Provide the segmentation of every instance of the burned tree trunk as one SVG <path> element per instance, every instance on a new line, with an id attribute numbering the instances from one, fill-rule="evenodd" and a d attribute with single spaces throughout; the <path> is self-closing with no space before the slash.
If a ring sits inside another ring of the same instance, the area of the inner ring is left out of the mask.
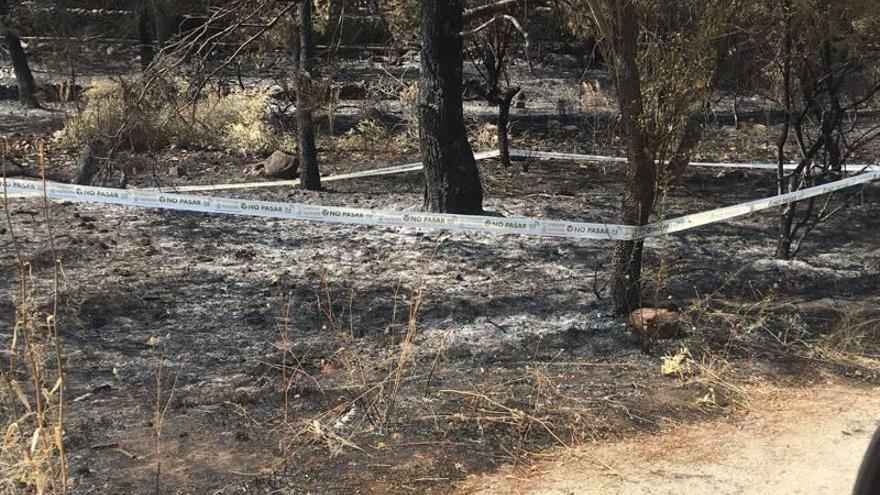
<path id="1" fill-rule="evenodd" d="M 832 29 L 828 26 L 817 31 L 821 39 L 818 51 L 802 56 L 800 46 L 795 47 L 794 10 L 791 0 L 785 0 L 783 4 L 782 77 L 785 117 L 781 134 L 777 143 L 777 181 L 779 195 L 840 178 L 843 161 L 868 140 L 848 136 L 854 127 L 843 126 L 847 112 L 858 113 L 858 107 L 869 99 L 862 95 L 854 100 L 847 100 L 846 110 L 841 100 L 845 97 L 842 81 L 851 73 L 849 69 L 861 66 L 857 61 L 846 59 L 846 52 L 832 48 Z M 778 259 L 790 259 L 797 255 L 804 239 L 827 215 L 831 198 L 818 202 L 816 198 L 783 205 L 779 220 L 779 232 L 775 255 Z M 788 174 L 785 169 L 785 148 L 790 133 L 797 139 L 800 157 L 798 165 Z M 800 105 L 794 105 L 794 95 L 800 100 Z M 880 91 L 880 86 L 874 86 L 873 93 Z M 792 75 L 796 69 L 800 77 Z M 831 17 L 830 11 L 824 14 Z"/>
<path id="2" fill-rule="evenodd" d="M 314 48 L 312 32 L 312 7 L 311 0 L 302 0 L 299 5 L 299 43 L 294 59 L 298 62 L 296 99 L 297 131 L 298 135 L 300 166 L 300 187 L 309 190 L 321 190 L 321 184 L 315 142 L 315 133 L 312 109 L 315 100 L 312 85 Z"/>
<path id="3" fill-rule="evenodd" d="M 632 0 L 625 0 L 620 3 L 620 25 L 614 34 L 613 45 L 614 67 L 622 127 L 626 137 L 627 145 L 628 167 L 626 172 L 625 189 L 621 205 L 620 222 L 626 225 L 645 225 L 653 208 L 657 177 L 656 168 L 648 146 L 648 137 L 642 126 L 643 108 L 641 84 L 637 60 L 638 19 Z M 640 303 L 640 280 L 642 260 L 643 241 L 618 241 L 613 255 L 612 294 L 616 311 L 622 313 L 638 307 Z"/>
<path id="4" fill-rule="evenodd" d="M 8 29 L 4 35 L 14 70 L 18 92 L 18 98 L 20 103 L 26 107 L 35 108 L 39 106 L 36 96 L 36 85 L 33 76 L 29 67 L 27 57 L 22 47 L 17 33 Z"/>
<path id="5" fill-rule="evenodd" d="M 140 58 L 142 69 L 146 70 L 152 62 L 155 55 L 155 50 L 153 38 L 156 28 L 154 18 L 150 14 L 150 8 L 144 4 L 138 12 L 138 30 Z"/>
<path id="6" fill-rule="evenodd" d="M 425 188 L 424 203 L 426 211 L 452 213 L 477 214 L 482 212 L 482 188 L 479 173 L 465 129 L 462 104 L 463 62 L 461 33 L 463 24 L 461 0 L 421 0 L 420 5 L 422 45 L 421 50 L 421 69 L 419 85 L 419 135 L 424 166 Z"/>
<path id="7" fill-rule="evenodd" d="M 8 4 L 6 0 L 0 0 L 0 31 L 2 31 L 6 46 L 10 56 L 14 71 L 17 85 L 19 102 L 24 106 L 34 108 L 39 106 L 36 96 L 36 85 L 31 71 L 28 62 L 27 56 L 23 48 L 18 34 L 10 24 Z"/>
<path id="8" fill-rule="evenodd" d="M 509 122 L 510 110 L 513 98 L 519 93 L 519 88 L 513 88 L 508 90 L 498 102 L 499 110 L 496 130 L 499 150 L 499 159 L 504 167 L 510 167 L 509 142 Z"/>
<path id="9" fill-rule="evenodd" d="M 146 0 L 151 21 L 154 32 L 154 37 L 156 45 L 159 50 L 163 49 L 179 30 L 179 23 L 180 19 L 173 13 L 171 7 L 174 3 L 168 3 L 164 0 Z"/>
<path id="10" fill-rule="evenodd" d="M 791 22 L 791 0 L 785 0 L 783 4 L 784 22 L 784 28 L 782 48 L 782 89 L 785 117 L 780 135 L 777 141 L 777 193 L 781 195 L 790 191 L 785 170 L 786 153 L 785 148 L 789 139 L 792 123 L 792 108 L 793 104 L 792 85 L 792 68 L 793 36 Z M 790 230 L 792 225 L 795 203 L 789 203 L 781 208 L 779 223 L 779 235 L 775 254 L 777 258 L 786 259 L 790 258 L 791 242 Z"/>

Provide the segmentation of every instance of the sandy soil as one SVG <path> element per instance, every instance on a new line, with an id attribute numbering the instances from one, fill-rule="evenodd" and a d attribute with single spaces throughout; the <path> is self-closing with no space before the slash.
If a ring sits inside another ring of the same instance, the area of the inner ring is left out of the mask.
<path id="1" fill-rule="evenodd" d="M 880 397 L 878 390 L 832 385 L 775 394 L 759 401 L 749 413 L 730 421 L 726 420 L 671 428 L 658 435 L 642 435 L 619 442 L 607 444 L 590 444 L 560 452 L 552 460 L 543 462 L 524 472 L 508 468 L 488 476 L 470 480 L 461 488 L 463 493 L 553 494 L 617 494 L 640 495 L 705 494 L 728 495 L 763 494 L 845 494 L 851 491 L 862 457 L 880 418 Z"/>

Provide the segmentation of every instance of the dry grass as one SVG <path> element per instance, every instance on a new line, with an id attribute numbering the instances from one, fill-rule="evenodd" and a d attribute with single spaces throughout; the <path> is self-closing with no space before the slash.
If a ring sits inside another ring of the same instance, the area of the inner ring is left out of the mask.
<path id="1" fill-rule="evenodd" d="M 526 366 L 520 375 L 499 382 L 493 381 L 491 377 L 469 389 L 442 389 L 437 392 L 452 402 L 452 412 L 439 412 L 434 414 L 433 421 L 452 429 L 468 425 L 473 426 L 481 438 L 507 439 L 500 445 L 513 465 L 529 464 L 541 449 L 551 446 L 566 448 L 596 436 L 593 421 L 597 412 L 577 398 L 564 395 L 548 369 L 552 362 L 537 367 Z"/>
<path id="2" fill-rule="evenodd" d="M 414 140 L 419 138 L 419 113 L 418 106 L 419 90 L 417 84 L 412 83 L 402 85 L 399 91 L 398 96 L 402 106 L 405 125 L 405 132 L 406 136 Z"/>
<path id="3" fill-rule="evenodd" d="M 758 333 L 762 333 L 783 345 L 787 345 L 791 342 L 804 337 L 804 324 L 795 316 L 775 312 L 774 308 L 777 304 L 777 294 L 772 291 L 764 293 L 756 293 L 753 301 L 743 303 L 726 301 L 719 296 L 722 290 L 735 280 L 738 274 L 734 274 L 716 290 L 696 299 L 682 310 L 682 319 L 691 330 L 707 329 L 718 335 L 727 335 L 731 340 Z"/>
<path id="4" fill-rule="evenodd" d="M 546 398 L 540 384 L 548 379 L 545 374 L 537 373 L 532 376 L 534 383 L 533 394 L 529 395 L 526 407 L 519 407 L 508 404 L 483 392 L 477 391 L 444 389 L 440 393 L 460 396 L 469 400 L 468 408 L 470 413 L 461 413 L 460 419 L 476 422 L 480 431 L 485 431 L 489 425 L 506 425 L 514 427 L 517 433 L 515 446 L 511 453 L 522 452 L 529 443 L 530 435 L 537 429 L 548 435 L 562 447 L 568 446 L 556 432 L 556 428 L 549 414 L 539 412 L 544 406 L 555 402 Z"/>
<path id="5" fill-rule="evenodd" d="M 342 137 L 338 139 L 335 145 L 344 150 L 363 150 L 373 152 L 387 149 L 389 140 L 392 136 L 392 130 L 377 120 L 367 118 L 360 121 Z"/>
<path id="6" fill-rule="evenodd" d="M 346 150 L 387 151 L 401 154 L 413 151 L 418 149 L 419 135 L 418 89 L 416 83 L 411 83 L 387 73 L 369 84 L 366 96 L 361 102 L 361 112 L 366 118 L 360 122 L 337 142 L 332 142 L 332 146 L 337 146 Z M 396 122 L 388 116 L 396 116 L 402 119 Z"/>
<path id="7" fill-rule="evenodd" d="M 63 270 L 55 250 L 55 245 L 47 198 L 43 198 L 43 217 L 49 249 L 53 260 L 51 283 L 40 280 L 30 264 L 23 256 L 13 229 L 6 192 L 2 190 L 2 201 L 9 241 L 19 268 L 18 289 L 12 326 L 0 354 L 0 432 L 2 444 L 0 451 L 0 490 L 16 493 L 23 491 L 55 494 L 66 493 L 68 489 L 67 465 L 63 442 L 64 408 L 64 380 L 61 342 L 58 335 L 58 318 L 60 286 L 63 281 Z M 41 172 L 45 173 L 45 159 L 41 142 L 37 148 Z M 2 143 L 2 162 L 0 166 L 5 170 L 8 142 L 4 139 Z"/>
<path id="8" fill-rule="evenodd" d="M 65 147 L 79 148 L 90 142 L 101 141 L 118 148 L 142 151 L 161 149 L 171 145 L 187 148 L 227 150 L 234 153 L 259 154 L 281 148 L 290 150 L 295 147 L 291 138 L 273 125 L 268 117 L 269 97 L 264 91 L 245 91 L 223 94 L 208 92 L 195 99 L 187 97 L 184 89 L 170 81 L 147 83 L 114 79 L 94 84 L 83 93 L 85 107 L 82 111 L 70 116 L 58 137 L 60 144 Z"/>
<path id="9" fill-rule="evenodd" d="M 179 375 L 183 364 L 179 365 L 173 375 L 169 376 L 168 352 L 171 335 L 167 334 L 164 338 L 151 337 L 148 342 L 155 365 L 155 395 L 152 425 L 154 436 L 154 453 L 156 461 L 154 484 L 155 493 L 161 493 L 162 459 L 162 438 L 166 423 L 167 412 L 173 400 Z M 161 353 L 157 351 L 161 339 Z"/>
<path id="10" fill-rule="evenodd" d="M 477 150 L 486 149 L 493 149 L 498 147 L 497 128 L 494 124 L 484 123 L 477 126 L 469 132 L 470 141 L 473 148 Z"/>
<path id="11" fill-rule="evenodd" d="M 880 371 L 880 317 L 867 315 L 861 312 L 854 311 L 840 314 L 838 322 L 830 332 L 820 338 L 809 346 L 809 355 L 824 360 L 850 365 L 869 370 Z"/>
<path id="12" fill-rule="evenodd" d="M 359 436 L 372 430 L 386 430 L 395 422 L 399 397 L 405 384 L 411 383 L 410 376 L 415 359 L 414 342 L 418 329 L 418 318 L 424 299 L 424 284 L 418 283 L 405 295 L 401 295 L 399 285 L 394 294 L 394 308 L 389 329 L 400 329 L 400 336 L 392 335 L 391 347 L 384 366 L 372 367 L 365 356 L 359 355 L 357 341 L 360 336 L 354 327 L 352 309 L 355 294 L 349 290 L 340 291 L 331 281 L 331 275 L 325 267 L 320 272 L 320 290 L 315 299 L 323 314 L 323 328 L 332 333 L 337 349 L 320 364 L 329 377 L 344 377 L 344 382 L 324 387 L 318 377 L 309 375 L 301 358 L 293 352 L 293 328 L 292 301 L 288 299 L 277 314 L 279 363 L 276 367 L 281 377 L 279 390 L 282 395 L 282 411 L 275 429 L 278 435 L 279 467 L 286 471 L 288 467 L 287 459 L 295 456 L 298 450 L 311 445 L 322 445 L 331 456 L 336 456 L 349 449 L 363 451 L 356 441 Z M 327 411 L 304 418 L 295 418 L 290 393 L 301 383 L 315 384 L 322 394 L 333 391 L 342 392 L 344 399 Z M 399 308 L 400 301 L 404 301 L 405 308 Z M 398 319 L 402 314 L 403 322 L 398 324 Z"/>
<path id="13" fill-rule="evenodd" d="M 661 357 L 661 374 L 676 377 L 685 384 L 697 385 L 697 393 L 694 398 L 694 404 L 701 408 L 728 407 L 732 406 L 741 409 L 748 409 L 750 400 L 750 392 L 727 375 L 731 365 L 729 361 L 720 355 L 706 351 L 696 360 L 687 347 L 682 346 L 677 352 Z"/>
<path id="14" fill-rule="evenodd" d="M 725 347 L 736 346 L 847 371 L 857 375 L 869 374 L 875 376 L 880 372 L 880 319 L 874 314 L 866 314 L 856 309 L 838 312 L 835 325 L 827 333 L 811 327 L 798 312 L 782 310 L 776 294 L 772 292 L 760 294 L 755 302 L 747 303 L 733 303 L 720 300 L 715 293 L 704 296 L 689 306 L 682 314 L 691 330 L 710 329 L 714 335 L 724 336 L 726 342 L 715 342 Z M 725 350 L 717 355 L 723 360 Z M 763 337 L 767 344 L 755 337 Z"/>
<path id="15" fill-rule="evenodd" d="M 682 320 L 690 330 L 704 336 L 705 342 L 696 353 L 683 347 L 676 353 L 662 357 L 662 374 L 676 376 L 684 382 L 701 383 L 706 393 L 697 402 L 705 407 L 730 406 L 747 409 L 752 399 L 751 386 L 741 384 L 742 380 L 733 376 L 733 363 L 728 358 L 732 349 L 781 357 L 859 376 L 876 376 L 880 370 L 880 319 L 855 311 L 840 311 L 833 329 L 824 333 L 812 328 L 799 313 L 784 309 L 775 292 L 757 293 L 754 301 L 746 303 L 726 301 L 719 296 L 720 291 L 738 275 L 738 272 L 716 291 L 699 298 L 682 311 Z"/>

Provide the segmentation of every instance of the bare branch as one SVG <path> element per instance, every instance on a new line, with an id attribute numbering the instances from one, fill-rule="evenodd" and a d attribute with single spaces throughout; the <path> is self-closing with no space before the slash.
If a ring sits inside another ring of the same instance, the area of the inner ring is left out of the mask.
<path id="1" fill-rule="evenodd" d="M 461 32 L 459 34 L 462 38 L 474 35 L 497 22 L 502 21 L 507 21 L 524 37 L 524 50 L 525 56 L 530 68 L 532 67 L 529 49 L 530 49 L 529 37 L 527 32 L 522 27 L 515 17 L 510 15 L 505 14 L 496 16 L 473 29 Z"/>
<path id="2" fill-rule="evenodd" d="M 482 15 L 491 14 L 503 10 L 512 4 L 516 4 L 518 0 L 501 0 L 494 3 L 479 6 L 467 9 L 463 12 L 463 18 L 465 22 L 472 20 L 477 17 Z"/>
<path id="3" fill-rule="evenodd" d="M 272 29 L 281 19 L 289 11 L 299 3 L 295 1 L 289 3 L 272 19 L 267 23 L 257 32 L 245 40 L 227 59 L 214 69 L 205 77 L 201 80 L 193 94 L 196 95 L 203 89 L 205 83 L 228 66 L 235 61 L 242 51 L 259 38 L 266 32 Z"/>

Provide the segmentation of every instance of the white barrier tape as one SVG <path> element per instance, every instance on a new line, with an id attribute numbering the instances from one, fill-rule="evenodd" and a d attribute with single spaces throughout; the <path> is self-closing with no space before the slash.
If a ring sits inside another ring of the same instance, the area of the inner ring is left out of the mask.
<path id="1" fill-rule="evenodd" d="M 299 179 L 290 180 L 263 182 L 216 184 L 212 185 L 173 186 L 144 189 L 152 191 L 187 192 L 250 189 L 289 186 L 294 186 L 300 183 Z M 357 178 L 380 176 L 421 170 L 423 166 L 421 161 L 405 164 L 375 169 L 329 176 L 321 178 L 322 183 Z M 497 149 L 473 154 L 476 161 L 496 157 L 501 153 Z"/>
<path id="2" fill-rule="evenodd" d="M 217 184 L 182 186 L 173 186 L 154 188 L 144 188 L 145 191 L 176 192 L 198 192 L 265 188 L 298 185 L 300 180 L 289 180 L 262 182 Z M 628 161 L 625 157 L 525 150 L 512 148 L 509 152 L 511 157 L 522 158 L 534 158 L 579 161 L 606 162 L 624 163 Z M 322 182 L 330 182 L 349 179 L 387 175 L 421 170 L 423 166 L 421 161 L 411 163 L 375 169 L 329 176 L 321 178 Z M 711 168 L 777 170 L 777 165 L 768 163 L 733 163 L 711 162 L 690 162 L 690 165 Z M 880 165 L 860 164 L 848 164 L 844 166 L 844 171 L 855 172 L 870 172 L 880 170 Z M 501 154 L 498 149 L 473 154 L 476 161 L 497 157 Z M 10 194 L 8 199 L 14 199 L 32 197 L 32 194 Z M 795 170 L 797 164 L 785 164 L 784 170 Z"/>
<path id="3" fill-rule="evenodd" d="M 439 230 L 480 232 L 484 233 L 610 240 L 633 240 L 681 231 L 745 215 L 754 212 L 809 198 L 880 179 L 880 171 L 875 171 L 794 192 L 684 216 L 640 227 L 625 225 L 562 221 L 528 218 L 513 218 L 376 210 L 210 197 L 187 195 L 140 190 L 128 190 L 54 183 L 46 183 L 46 195 L 52 199 L 158 208 L 176 210 L 349 224 L 406 227 Z M 5 179 L 5 186 L 10 193 L 41 194 L 43 185 L 37 181 Z"/>
<path id="4" fill-rule="evenodd" d="M 645 237 L 652 237 L 685 230 L 734 218 L 758 211 L 772 208 L 833 192 L 880 179 L 880 167 L 874 167 L 875 171 L 860 174 L 836 181 L 767 198 L 759 199 L 739 204 L 698 213 L 678 217 L 644 226 L 640 229 L 640 236 Z"/>
<path id="5" fill-rule="evenodd" d="M 581 154 L 558 152 L 535 151 L 531 150 L 513 149 L 509 149 L 509 156 L 519 158 L 534 158 L 579 161 L 610 162 L 626 163 L 628 159 L 624 157 L 618 157 L 598 155 Z"/>
<path id="6" fill-rule="evenodd" d="M 602 162 L 624 163 L 629 160 L 624 157 L 584 154 L 510 149 L 509 153 L 511 157 L 522 158 L 555 159 L 560 160 Z M 691 161 L 690 166 L 713 168 L 769 170 L 776 171 L 779 165 L 768 163 L 740 162 L 727 163 Z M 864 171 L 868 172 L 880 170 L 880 165 L 866 164 L 844 164 L 843 171 L 848 172 L 857 172 Z M 784 170 L 793 170 L 797 169 L 797 164 L 784 164 Z"/>
<path id="7" fill-rule="evenodd" d="M 159 208 L 164 209 L 261 217 L 363 225 L 390 226 L 458 231 L 485 232 L 496 234 L 507 234 L 594 239 L 624 240 L 637 238 L 639 228 L 631 226 L 520 218 L 513 218 L 358 209 L 353 208 L 208 197 L 140 190 L 128 190 L 54 183 L 47 183 L 47 196 L 53 199 L 109 204 Z M 42 193 L 42 182 L 6 179 L 5 184 L 9 192 L 38 194 Z"/>
<path id="8" fill-rule="evenodd" d="M 197 192 L 227 190 L 252 189 L 288 186 L 294 186 L 300 183 L 300 179 L 264 182 L 236 183 L 160 187 L 156 188 L 143 188 L 142 191 L 173 192 Z M 421 170 L 423 166 L 421 162 L 412 163 L 389 167 L 324 177 L 321 178 L 322 182 L 329 182 L 357 178 L 386 175 Z M 26 194 L 9 195 L 9 199 L 33 196 Z"/>

